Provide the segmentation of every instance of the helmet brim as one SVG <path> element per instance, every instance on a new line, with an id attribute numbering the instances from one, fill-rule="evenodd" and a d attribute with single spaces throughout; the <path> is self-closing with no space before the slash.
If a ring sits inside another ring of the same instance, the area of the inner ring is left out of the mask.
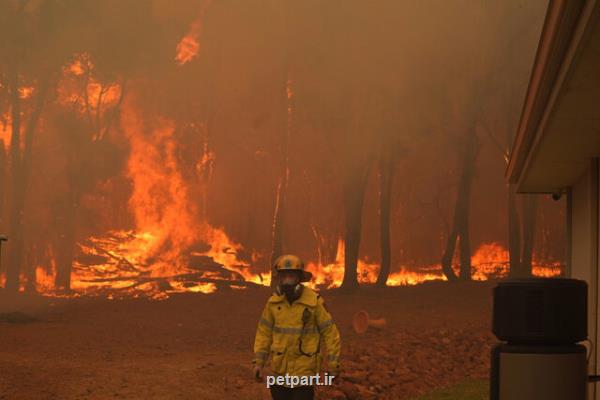
<path id="1" fill-rule="evenodd" d="M 311 280 L 313 276 L 311 272 L 307 271 L 302 271 L 301 278 L 300 277 L 300 282 L 307 282 Z"/>

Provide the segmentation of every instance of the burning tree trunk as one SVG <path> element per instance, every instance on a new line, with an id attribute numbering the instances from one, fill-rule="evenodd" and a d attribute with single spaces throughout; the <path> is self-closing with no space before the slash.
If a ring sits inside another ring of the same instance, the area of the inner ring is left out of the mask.
<path id="1" fill-rule="evenodd" d="M 280 181 L 277 188 L 276 199 L 272 231 L 272 251 L 270 261 L 271 268 L 273 266 L 276 258 L 282 254 L 283 250 L 283 214 L 286 197 L 288 178 L 285 172 L 284 176 L 280 178 Z M 274 284 L 274 279 L 272 279 L 272 287 Z"/>
<path id="2" fill-rule="evenodd" d="M 33 139 L 44 105 L 49 85 L 48 79 L 42 79 L 38 88 L 35 104 L 25 129 L 23 152 L 21 157 L 21 121 L 20 117 L 21 109 L 19 94 L 19 80 L 17 70 L 13 69 L 10 81 L 12 119 L 13 123 L 11 138 L 11 211 L 10 232 L 11 242 L 9 262 L 6 277 L 6 288 L 10 290 L 19 290 L 19 275 L 22 268 L 22 261 L 24 241 L 23 234 L 23 220 L 25 209 L 25 204 L 30 167 Z"/>
<path id="3" fill-rule="evenodd" d="M 380 161 L 380 216 L 381 266 L 377 282 L 377 286 L 385 287 L 390 273 L 391 261 L 390 225 L 390 205 L 392 185 L 394 170 L 394 162 L 392 154 L 388 152 L 384 155 Z"/>
<path id="4" fill-rule="evenodd" d="M 446 247 L 442 259 L 442 269 L 444 274 L 450 282 L 458 279 L 452 268 L 452 263 L 456 246 L 456 241 L 459 240 L 460 263 L 460 279 L 465 280 L 471 280 L 471 251 L 469 237 L 469 216 L 471 191 L 475 168 L 475 164 L 477 156 L 477 138 L 475 130 L 473 127 L 468 135 L 463 158 L 461 175 L 457 192 L 452 230 L 448 238 Z"/>
<path id="5" fill-rule="evenodd" d="M 345 223 L 344 242 L 345 240 L 344 261 L 344 275 L 341 287 L 346 290 L 351 291 L 358 288 L 357 271 L 357 266 L 361 236 L 362 220 L 362 214 L 365 190 L 370 168 L 370 160 L 363 164 L 353 167 L 348 167 L 344 184 L 344 203 Z"/>
<path id="6" fill-rule="evenodd" d="M 99 96 L 94 107 L 89 103 L 90 99 L 88 95 L 88 82 L 91 76 L 91 72 L 88 67 L 83 95 L 87 116 L 87 129 L 94 134 L 90 135 L 77 124 L 66 124 L 62 127 L 63 133 L 64 147 L 66 151 L 67 165 L 66 169 L 68 188 L 56 213 L 59 221 L 59 228 L 60 232 L 59 239 L 55 242 L 56 266 L 56 273 L 54 283 L 56 289 L 62 291 L 70 291 L 72 266 L 75 254 L 77 223 L 79 204 L 84 193 L 90 189 L 96 180 L 84 166 L 85 162 L 81 155 L 84 148 L 92 146 L 102 146 L 107 142 L 109 133 L 112 126 L 119 122 L 121 109 L 125 93 L 126 80 L 123 79 L 117 103 L 112 108 L 102 109 L 102 97 Z M 95 108 L 95 114 L 92 118 L 91 110 Z M 101 86 L 105 88 L 110 88 L 111 84 Z M 102 89 L 100 93 L 106 93 L 108 89 Z"/>
<path id="7" fill-rule="evenodd" d="M 19 272 L 21 268 L 21 259 L 20 261 L 22 243 L 21 239 L 22 223 L 21 211 L 16 198 L 17 192 L 17 186 L 20 182 L 21 162 L 20 143 L 21 119 L 20 100 L 18 91 L 19 87 L 18 72 L 12 67 L 10 79 L 10 92 L 11 114 L 12 126 L 10 152 L 11 184 L 11 191 L 12 199 L 10 205 L 11 209 L 9 230 L 11 241 L 9 264 L 7 267 L 6 282 L 6 287 L 16 290 L 18 289 Z"/>
<path id="8" fill-rule="evenodd" d="M 8 161 L 7 158 L 4 141 L 0 139 L 0 226 L 4 227 L 5 225 L 4 219 L 6 214 L 5 213 L 5 208 L 6 193 L 5 188 L 7 187 L 6 180 L 6 174 Z"/>
<path id="9" fill-rule="evenodd" d="M 277 189 L 272 230 L 272 249 L 270 261 L 272 278 L 274 275 L 274 271 L 273 267 L 275 259 L 283 253 L 283 236 L 284 216 L 287 193 L 289 178 L 289 155 L 288 151 L 292 125 L 292 120 L 294 108 L 292 87 L 290 79 L 288 75 L 285 88 L 286 98 L 287 122 L 286 127 L 282 136 L 281 145 L 281 173 Z M 271 279 L 271 286 L 275 287 L 275 279 Z"/>

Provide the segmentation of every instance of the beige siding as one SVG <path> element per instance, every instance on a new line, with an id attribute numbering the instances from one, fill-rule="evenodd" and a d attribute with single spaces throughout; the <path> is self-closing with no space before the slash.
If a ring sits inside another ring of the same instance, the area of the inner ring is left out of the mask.
<path id="1" fill-rule="evenodd" d="M 598 177 L 598 160 L 594 159 L 585 173 L 571 188 L 571 228 L 570 251 L 571 257 L 569 268 L 572 277 L 585 280 L 589 284 L 588 292 L 589 296 L 588 309 L 588 326 L 589 336 L 593 343 L 593 352 L 590 358 L 590 374 L 599 374 L 600 358 L 600 352 L 596 350 L 600 344 L 600 322 L 598 318 L 599 300 L 598 294 L 599 278 L 598 271 L 599 267 L 598 263 L 600 248 L 598 229 L 600 223 L 599 204 L 600 187 Z M 590 385 L 590 399 L 600 400 L 600 391 Z"/>

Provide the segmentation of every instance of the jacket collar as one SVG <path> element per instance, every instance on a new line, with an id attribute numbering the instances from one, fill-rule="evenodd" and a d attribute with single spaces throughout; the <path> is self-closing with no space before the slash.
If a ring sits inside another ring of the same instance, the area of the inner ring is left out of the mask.
<path id="1" fill-rule="evenodd" d="M 293 303 L 301 303 L 314 308 L 317 304 L 317 300 L 318 296 L 316 292 L 310 288 L 304 285 L 301 296 Z M 285 295 L 278 295 L 277 293 L 273 293 L 271 297 L 269 298 L 268 303 L 276 303 L 286 301 Z"/>

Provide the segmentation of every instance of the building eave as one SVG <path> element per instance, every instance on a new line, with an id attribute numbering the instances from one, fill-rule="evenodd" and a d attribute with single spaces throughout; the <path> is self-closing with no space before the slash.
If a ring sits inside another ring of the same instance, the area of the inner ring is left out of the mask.
<path id="1" fill-rule="evenodd" d="M 539 128 L 544 117 L 548 115 L 552 106 L 552 98 L 556 96 L 560 88 L 560 81 L 568 71 L 574 55 L 573 46 L 574 35 L 581 23 L 581 14 L 588 2 L 581 0 L 550 0 L 525 99 L 506 174 L 509 182 L 519 184 L 530 161 L 536 145 L 545 131 Z"/>

